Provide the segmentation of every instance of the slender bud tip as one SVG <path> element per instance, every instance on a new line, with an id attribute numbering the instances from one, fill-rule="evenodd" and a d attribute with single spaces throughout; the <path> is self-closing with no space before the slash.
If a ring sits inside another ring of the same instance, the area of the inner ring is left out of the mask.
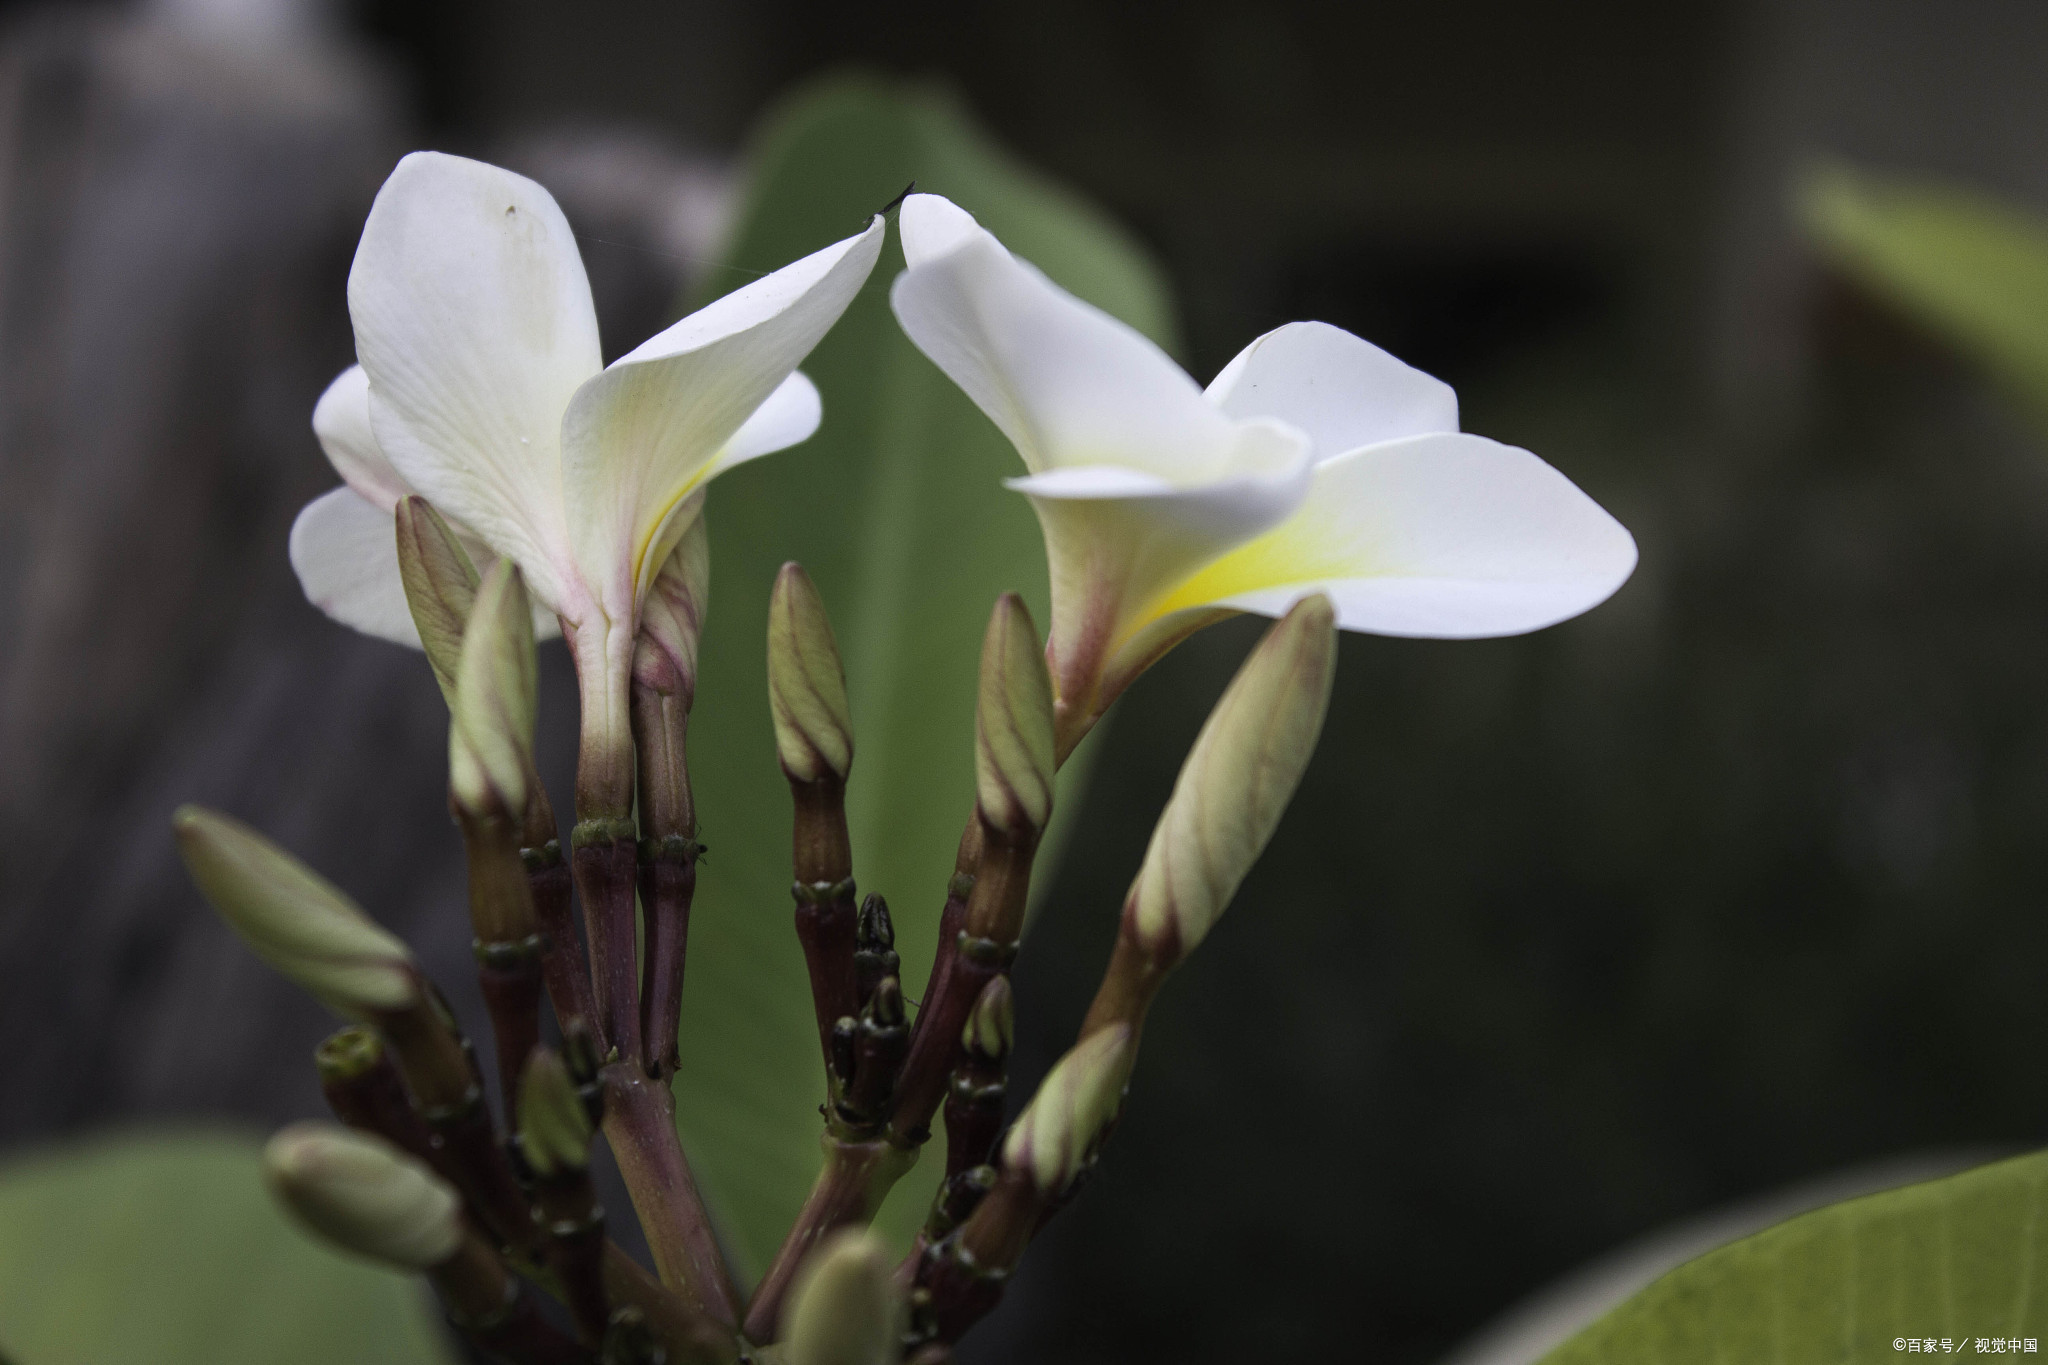
<path id="1" fill-rule="evenodd" d="M 879 952 L 894 949 L 893 921 L 886 900 L 878 893 L 870 893 L 864 899 L 859 909 L 857 924 L 857 947 L 863 950 Z"/>
<path id="2" fill-rule="evenodd" d="M 881 1240 L 865 1230 L 849 1229 L 829 1237 L 806 1261 L 793 1288 L 785 1322 L 784 1357 L 788 1365 L 886 1365 L 899 1359 L 904 1304 L 894 1282 L 893 1262 Z"/>
<path id="3" fill-rule="evenodd" d="M 998 975 L 986 984 L 974 1003 L 963 1031 L 963 1044 L 970 1055 L 992 1062 L 1000 1062 L 1007 1057 L 1013 1045 L 1014 1033 L 1014 1012 L 1013 995 L 1007 975 Z"/>
<path id="4" fill-rule="evenodd" d="M 519 1090 L 518 1111 L 521 1150 L 530 1166 L 542 1177 L 581 1170 L 588 1166 L 593 1128 L 575 1082 L 559 1054 L 548 1048 L 539 1048 L 532 1053 Z"/>
<path id="5" fill-rule="evenodd" d="M 421 983 L 406 945 L 376 924 L 343 893 L 254 830 L 226 816 L 187 804 L 173 815 L 174 836 L 195 884 L 228 923 L 268 964 L 343 1016 L 363 1020 L 378 1013 L 407 1008 L 418 1001 Z"/>
<path id="6" fill-rule="evenodd" d="M 264 1149 L 265 1180 L 290 1213 L 315 1235 L 356 1256 L 410 1270 L 424 1270 L 443 1263 L 456 1253 L 463 1235 L 459 1198 L 447 1184 L 420 1163 L 380 1139 L 321 1123 L 300 1123 L 280 1131 Z"/>
<path id="7" fill-rule="evenodd" d="M 845 781 L 853 757 L 853 729 L 842 663 L 821 596 L 800 564 L 785 563 L 775 582 L 769 610 L 768 643 L 769 694 L 781 764 L 791 781 L 814 782 L 829 776 Z"/>
<path id="8" fill-rule="evenodd" d="M 977 703 L 976 752 L 977 798 L 983 820 L 1013 839 L 1036 837 L 1051 816 L 1055 763 L 1052 687 L 1039 635 L 1020 596 L 1007 592 L 997 602 L 984 638 Z"/>

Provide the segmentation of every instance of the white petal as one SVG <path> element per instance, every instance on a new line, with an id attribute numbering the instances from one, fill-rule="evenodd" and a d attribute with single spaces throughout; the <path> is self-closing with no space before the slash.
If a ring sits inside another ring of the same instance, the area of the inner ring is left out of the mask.
<path id="1" fill-rule="evenodd" d="M 360 364 L 344 370 L 322 394 L 315 407 L 311 424 L 324 452 L 344 482 L 372 504 L 391 514 L 399 500 L 414 492 L 384 456 L 371 428 L 368 378 Z"/>
<path id="2" fill-rule="evenodd" d="M 740 463 L 782 450 L 808 439 L 820 425 L 822 413 L 821 399 L 815 384 L 800 371 L 791 374 L 734 434 L 717 460 L 716 473 Z"/>
<path id="3" fill-rule="evenodd" d="M 1124 465 L 1184 486 L 1226 475 L 1236 424 L 1215 407 L 1172 359 L 1136 330 L 1068 293 L 1010 254 L 986 231 L 962 227 L 959 211 L 928 204 L 906 214 L 906 253 L 914 263 L 892 286 L 891 304 L 906 333 L 1009 437 L 1033 474 L 1070 466 Z"/>
<path id="4" fill-rule="evenodd" d="M 1309 490 L 1311 474 L 1307 438 L 1280 423 L 1247 424 L 1246 432 L 1262 449 L 1239 457 L 1259 472 L 1186 489 L 1146 473 L 1112 466 L 1062 469 L 1007 481 L 1009 486 L 1030 496 L 1045 534 L 1052 587 L 1052 636 L 1048 645 L 1062 702 L 1085 707 L 1107 661 L 1158 613 L 1154 603 L 1204 565 L 1289 518 Z"/>
<path id="5" fill-rule="evenodd" d="M 1214 605 L 1277 615 L 1310 590 L 1330 593 L 1344 629 L 1399 636 L 1474 638 L 1526 633 L 1580 614 L 1605 600 L 1628 578 L 1637 560 L 1630 533 L 1564 476 L 1531 453 L 1472 435 L 1452 433 L 1422 436 L 1355 451 L 1317 466 L 1309 494 L 1294 517 L 1191 577 L 1160 604 L 1163 611 Z"/>
<path id="6" fill-rule="evenodd" d="M 1417 435 L 1458 431 L 1458 407 L 1454 389 L 1341 328 L 1318 322 L 1289 323 L 1256 339 L 1226 366 L 1206 390 L 1207 396 L 1233 418 L 1267 416 L 1285 420 L 1310 434 L 1319 462 L 1360 447 Z"/>
<path id="7" fill-rule="evenodd" d="M 983 232 L 973 216 L 943 197 L 935 194 L 914 194 L 906 198 L 899 212 L 899 231 L 907 265 L 913 268 L 950 252 Z"/>
<path id="8" fill-rule="evenodd" d="M 400 475 L 439 509 L 521 563 L 536 594 L 561 609 L 574 586 L 561 505 L 561 418 L 577 388 L 599 370 L 598 333 L 585 273 L 567 222 L 548 193 L 532 181 L 484 163 L 433 153 L 413 153 L 402 160 L 376 197 L 350 274 L 349 299 L 359 356 L 370 380 L 372 423 L 379 446 Z"/>
<path id="9" fill-rule="evenodd" d="M 393 517 L 345 485 L 320 496 L 303 508 L 289 534 L 289 557 L 309 601 L 330 617 L 361 632 L 417 649 L 421 647 L 399 573 Z"/>
<path id="10" fill-rule="evenodd" d="M 672 509 L 715 470 L 721 453 L 778 390 L 856 296 L 879 254 L 886 230 L 878 216 L 866 232 L 812 254 L 722 298 L 657 335 L 584 385 L 571 402 L 563 424 L 563 490 L 578 559 L 613 620 L 628 620 L 669 547 L 657 542 Z M 769 412 L 756 436 L 773 440 L 794 430 L 796 412 Z M 802 390 L 794 390 L 786 401 L 801 407 Z"/>

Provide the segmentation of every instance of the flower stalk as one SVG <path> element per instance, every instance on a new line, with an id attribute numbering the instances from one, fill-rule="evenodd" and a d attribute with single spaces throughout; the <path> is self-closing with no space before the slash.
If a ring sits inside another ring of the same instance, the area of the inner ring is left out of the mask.
<path id="1" fill-rule="evenodd" d="M 951 952 L 935 971 L 899 1087 L 890 1130 L 895 1141 L 913 1147 L 923 1142 L 960 1057 L 964 1028 L 978 998 L 1013 960 L 1028 901 L 1031 868 L 1040 838 L 1051 814 L 1055 765 L 1052 690 L 1038 633 L 1020 597 L 1007 593 L 997 604 L 984 639 L 977 710 L 977 799 L 972 834 L 962 839 L 962 857 L 972 851 L 977 859 L 971 883 L 956 873 L 950 892 L 965 892 Z"/>
<path id="2" fill-rule="evenodd" d="M 445 1179 L 450 1177 L 424 1123 L 414 1109 L 403 1082 L 377 1033 L 361 1025 L 351 1025 L 326 1038 L 314 1052 L 315 1063 L 324 1095 L 336 1117 L 349 1128 L 378 1136 L 438 1171 Z"/>
<path id="3" fill-rule="evenodd" d="M 1270 839 L 1312 755 L 1327 707 L 1335 659 L 1334 612 L 1328 599 L 1316 594 L 1298 603 L 1261 639 L 1213 710 L 1190 751 L 1125 901 L 1116 948 L 1074 1045 L 1054 1067 L 1003 1143 L 994 1185 L 957 1230 L 926 1251 L 914 1270 L 919 1335 L 950 1343 L 996 1304 L 1008 1275 L 1041 1225 L 1069 1199 L 1115 1127 L 1146 1015 L 1166 977 L 1205 937 Z"/>
<path id="4" fill-rule="evenodd" d="M 768 630 L 768 682 L 778 759 L 793 795 L 792 860 L 796 931 L 804 952 L 811 985 L 815 1019 L 828 1076 L 833 1075 L 833 1033 L 840 1020 L 858 1016 L 860 1004 L 855 972 L 858 926 L 850 840 L 845 813 L 845 786 L 854 756 L 853 730 L 843 667 L 822 598 L 800 564 L 783 565 L 771 595 Z"/>
<path id="5" fill-rule="evenodd" d="M 571 835 L 571 869 L 581 907 L 592 966 L 594 1019 L 603 1050 L 642 1067 L 635 915 L 638 874 L 637 825 L 628 817 L 580 818 Z"/>
<path id="6" fill-rule="evenodd" d="M 1053 770 L 1052 696 L 1039 637 L 1019 596 L 1005 593 L 997 602 L 984 638 L 977 701 L 976 779 L 979 865 L 971 887 L 962 906 L 959 946 L 944 981 L 929 986 L 917 1033 L 897 1040 L 892 1028 L 887 1058 L 902 1057 L 885 1088 L 873 1067 L 865 1090 L 857 1051 L 853 1081 L 858 1102 L 885 1095 L 872 1109 L 835 1107 L 824 1138 L 826 1161 L 810 1197 L 749 1305 L 746 1323 L 750 1336 L 773 1329 L 803 1258 L 836 1228 L 868 1220 L 897 1179 L 914 1164 L 954 1069 L 968 1016 L 990 980 L 1008 969 L 1023 922 L 1032 856 L 1051 810 Z M 849 933 L 845 961 L 846 993 L 854 993 L 853 936 Z M 829 1067 L 834 1049 L 829 1032 L 824 1040 Z M 875 1000 L 890 994 L 885 980 Z M 785 748 L 785 770 L 795 766 Z M 850 760 L 850 726 L 844 750 Z"/>
<path id="7" fill-rule="evenodd" d="M 632 672 L 631 715 L 637 753 L 640 822 L 639 875 L 642 910 L 643 965 L 640 1000 L 643 1064 L 650 1074 L 668 1079 L 679 1064 L 678 1035 L 690 913 L 696 887 L 697 820 L 687 761 L 687 730 L 695 695 L 698 642 L 709 600 L 709 546 L 701 507 L 656 579 L 644 606 Z"/>
<path id="8" fill-rule="evenodd" d="M 558 1053 L 542 1047 L 532 1053 L 521 1089 L 518 1116 L 519 1147 L 532 1177 L 535 1218 L 547 1232 L 546 1261 L 561 1288 L 584 1344 L 593 1348 L 601 1344 L 612 1312 L 602 1273 L 605 1216 L 592 1187 L 588 1168 L 594 1129 L 576 1087 Z"/>
<path id="9" fill-rule="evenodd" d="M 1008 976 L 997 976 L 984 987 L 963 1030 L 963 1059 L 952 1075 L 944 1110 L 947 1139 L 947 1176 L 949 1181 L 989 1161 L 1003 1122 L 1007 1085 L 1006 1068 L 1014 1037 L 1014 1004 Z"/>
<path id="10" fill-rule="evenodd" d="M 534 955 L 559 1020 L 590 1016 L 588 975 L 570 918 L 570 876 L 562 861 L 553 807 L 534 765 L 528 721 L 526 741 L 517 745 L 525 800 L 509 813 L 517 816 L 516 854 L 526 879 L 534 938 L 478 933 L 478 960 L 485 997 L 506 1028 L 527 1011 Z M 462 538 L 424 498 L 407 494 L 394 507 L 398 572 L 416 633 L 455 721 L 465 638 L 482 582 Z M 451 805 L 462 828 L 469 861 L 472 912 L 491 919 L 493 899 L 511 909 L 514 894 L 503 888 L 505 831 L 495 827 L 509 812 L 490 808 L 468 819 L 451 791 Z M 523 1045 L 498 1033 L 501 1076 L 510 1082 L 537 1035 Z"/>
<path id="11" fill-rule="evenodd" d="M 681 1293 L 698 1311 L 723 1328 L 738 1324 L 740 1300 L 711 1228 L 710 1219 L 675 1131 L 673 1095 L 666 1083 L 650 1079 L 637 1062 L 612 1061 L 601 1071 L 604 1099 L 603 1130 L 648 1241 L 662 1285 Z"/>
<path id="12" fill-rule="evenodd" d="M 518 568 L 502 559 L 483 577 L 476 592 L 458 655 L 450 732 L 450 804 L 462 834 L 467 857 L 469 906 L 480 985 L 490 1016 L 506 1112 L 515 1111 L 522 1069 L 539 1040 L 542 942 L 528 873 L 521 856 L 523 827 L 537 787 L 532 748 L 538 688 L 530 605 Z"/>

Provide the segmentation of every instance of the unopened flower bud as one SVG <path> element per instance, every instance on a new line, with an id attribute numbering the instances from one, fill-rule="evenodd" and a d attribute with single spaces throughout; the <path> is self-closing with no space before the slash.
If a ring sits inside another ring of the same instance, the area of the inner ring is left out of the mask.
<path id="1" fill-rule="evenodd" d="M 1008 592 L 999 599 L 986 632 L 981 656 L 976 725 L 977 798 L 983 820 L 1013 839 L 1033 838 L 1043 829 L 1051 813 L 1055 765 L 1052 691 L 1040 637 L 1020 596 Z"/>
<path id="2" fill-rule="evenodd" d="M 326 1124 L 310 1122 L 292 1125 L 273 1136 L 264 1153 L 265 1178 L 274 1193 L 296 1219 L 315 1234 L 343 1250 L 366 1259 L 414 1271 L 438 1267 L 455 1255 L 463 1239 L 460 1201 L 454 1190 L 425 1166 L 379 1138 Z"/>
<path id="3" fill-rule="evenodd" d="M 783 1339 L 783 1355 L 788 1365 L 891 1365 L 900 1359 L 903 1304 L 894 1282 L 892 1260 L 880 1239 L 865 1230 L 845 1230 L 826 1240 L 807 1260 L 792 1291 Z"/>
<path id="4" fill-rule="evenodd" d="M 853 729 L 843 669 L 831 627 L 817 589 L 799 564 L 785 563 L 775 583 L 769 611 L 768 642 L 769 693 L 781 766 L 792 781 L 815 782 L 830 775 L 845 781 L 853 756 Z"/>
<path id="5" fill-rule="evenodd" d="M 530 602 L 521 573 L 510 560 L 500 560 L 486 573 L 480 585 L 462 642 L 450 728 L 450 786 L 454 800 L 472 819 L 494 814 L 518 819 L 526 809 L 537 696 L 537 674 Z"/>
<path id="6" fill-rule="evenodd" d="M 1065 1190 L 1079 1174 L 1092 1151 L 1118 1113 L 1135 1057 L 1135 1036 L 1130 1025 L 1119 1023 L 1099 1030 L 1080 1041 L 1056 1063 L 1010 1131 L 1002 1152 L 1006 1167 L 1027 1172 L 1043 1197 L 1051 1197 Z"/>
<path id="7" fill-rule="evenodd" d="M 180 852 L 195 883 L 234 930 L 272 967 L 342 1015 L 364 1021 L 376 1013 L 405 1009 L 418 1001 L 421 987 L 406 945 L 379 926 L 339 890 L 249 827 L 217 813 L 187 804 L 174 813 L 173 825 Z"/>
<path id="8" fill-rule="evenodd" d="M 893 922 L 885 899 L 877 893 L 869 893 L 861 903 L 856 924 L 854 964 L 856 977 L 857 999 L 864 1003 L 872 998 L 880 981 L 900 973 L 900 957 L 894 948 Z"/>
<path id="9" fill-rule="evenodd" d="M 1166 808 L 1156 826 L 1127 903 L 1140 939 L 1156 954 L 1175 962 L 1205 937 L 1270 839 L 1313 753 L 1328 704 L 1335 663 L 1334 614 L 1329 600 L 1318 593 L 1297 603 L 1260 641 L 1212 712 L 1183 765 Z"/>
<path id="10" fill-rule="evenodd" d="M 451 712 L 455 708 L 456 680 L 463 636 L 480 578 L 469 555 L 449 525 L 431 505 L 415 494 L 399 500 L 395 510 L 398 558 L 402 583 L 425 652 Z"/>
<path id="11" fill-rule="evenodd" d="M 518 1119 L 521 1150 L 529 1166 L 541 1177 L 587 1168 L 594 1129 L 578 1087 L 560 1055 L 551 1049 L 539 1048 L 531 1055 L 519 1090 Z"/>
<path id="12" fill-rule="evenodd" d="M 699 640 L 708 604 L 710 565 L 709 541 L 699 494 L 693 495 L 699 506 L 689 526 L 655 578 L 643 603 L 633 663 L 636 684 L 677 699 L 686 713 L 694 703 Z M 689 515 L 685 508 L 677 515 Z"/>
<path id="13" fill-rule="evenodd" d="M 1013 996 L 1007 975 L 997 975 L 989 981 L 975 1001 L 963 1031 L 963 1043 L 970 1056 L 997 1062 L 1007 1057 L 1013 1045 L 1014 1029 L 1014 1013 Z"/>

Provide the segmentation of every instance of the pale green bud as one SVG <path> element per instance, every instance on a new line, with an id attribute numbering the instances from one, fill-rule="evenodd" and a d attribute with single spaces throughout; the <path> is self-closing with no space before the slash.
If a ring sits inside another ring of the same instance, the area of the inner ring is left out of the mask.
<path id="1" fill-rule="evenodd" d="M 700 507 L 653 582 L 643 604 L 632 669 L 636 682 L 661 694 L 679 697 L 685 712 L 693 705 L 700 635 L 708 604 L 710 568 L 709 542 L 699 494 L 693 495 Z"/>
<path id="2" fill-rule="evenodd" d="M 1013 1045 L 1014 1031 L 1013 993 L 1006 975 L 998 975 L 988 982 L 977 997 L 963 1030 L 963 1045 L 970 1055 L 997 1061 L 1007 1057 Z"/>
<path id="3" fill-rule="evenodd" d="M 853 729 L 842 664 L 821 597 L 801 566 L 786 562 L 776 580 L 770 605 L 768 632 L 768 671 L 769 693 L 781 765 L 792 781 L 815 782 L 829 775 L 845 780 L 853 755 Z"/>
<path id="4" fill-rule="evenodd" d="M 880 1239 L 863 1229 L 847 1229 L 831 1236 L 807 1259 L 792 1290 L 783 1339 L 785 1365 L 894 1365 L 901 1357 L 903 1302 L 894 1282 L 892 1259 Z"/>
<path id="5" fill-rule="evenodd" d="M 465 548 L 439 513 L 419 495 L 403 497 L 395 508 L 397 551 L 402 583 L 423 648 L 451 712 L 456 704 L 456 681 L 463 635 L 476 594 L 479 576 Z"/>
<path id="6" fill-rule="evenodd" d="M 1334 612 L 1328 599 L 1319 594 L 1301 600 L 1267 633 L 1242 666 L 1198 735 L 1155 830 L 1127 903 L 1142 942 L 1167 961 L 1178 961 L 1206 935 L 1271 837 L 1313 753 L 1327 708 L 1335 662 Z"/>
<path id="7" fill-rule="evenodd" d="M 408 1008 L 418 1001 L 421 988 L 407 946 L 375 923 L 339 890 L 265 838 L 236 820 L 189 804 L 173 814 L 174 833 L 192 879 L 234 930 L 270 965 L 341 1015 L 362 1020 L 377 1013 Z"/>
<path id="8" fill-rule="evenodd" d="M 1076 1044 L 1055 1064 L 1009 1132 L 1002 1152 L 1006 1167 L 1027 1172 L 1042 1195 L 1050 1197 L 1064 1191 L 1079 1174 L 1089 1154 L 1119 1112 L 1135 1057 L 1135 1035 L 1130 1024 L 1121 1023 L 1102 1028 Z"/>
<path id="9" fill-rule="evenodd" d="M 532 1054 L 519 1087 L 518 1116 L 521 1149 L 529 1165 L 541 1176 L 550 1176 L 561 1170 L 582 1170 L 588 1165 L 593 1129 L 576 1085 L 558 1052 L 543 1047 Z"/>
<path id="10" fill-rule="evenodd" d="M 509 560 L 500 560 L 484 575 L 462 640 L 450 726 L 450 786 L 455 802 L 471 817 L 498 814 L 519 818 L 527 800 L 537 694 L 537 674 L 531 605 L 521 573 Z"/>
<path id="11" fill-rule="evenodd" d="M 1012 592 L 999 598 L 985 635 L 980 665 L 976 729 L 977 798 L 982 816 L 993 827 L 1014 838 L 1034 836 L 1043 829 L 1051 813 L 1055 767 L 1052 690 L 1041 641 L 1022 599 Z"/>
<path id="12" fill-rule="evenodd" d="M 264 1172 L 267 1184 L 296 1220 L 319 1237 L 348 1252 L 373 1261 L 419 1272 L 444 1264 L 457 1252 L 463 1237 L 460 1200 L 453 1189 L 425 1166 L 381 1139 L 328 1124 L 309 1122 L 292 1125 L 273 1137 L 264 1151 Z"/>

